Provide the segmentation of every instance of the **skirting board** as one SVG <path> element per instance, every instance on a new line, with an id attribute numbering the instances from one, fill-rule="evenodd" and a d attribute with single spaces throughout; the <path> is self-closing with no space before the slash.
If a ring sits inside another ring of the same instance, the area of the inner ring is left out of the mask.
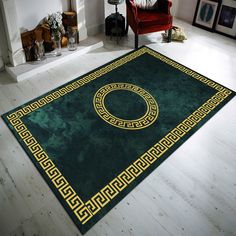
<path id="1" fill-rule="evenodd" d="M 77 50 L 75 51 L 68 51 L 67 48 L 63 48 L 62 51 L 62 55 L 58 57 L 54 57 L 49 54 L 47 55 L 45 60 L 38 62 L 27 63 L 14 67 L 10 66 L 6 66 L 5 68 L 9 75 L 17 82 L 27 79 L 33 76 L 37 73 L 39 73 L 61 64 L 78 57 L 89 52 L 90 51 L 103 47 L 103 43 L 104 42 L 100 41 L 90 45 L 82 46 L 78 46 Z"/>

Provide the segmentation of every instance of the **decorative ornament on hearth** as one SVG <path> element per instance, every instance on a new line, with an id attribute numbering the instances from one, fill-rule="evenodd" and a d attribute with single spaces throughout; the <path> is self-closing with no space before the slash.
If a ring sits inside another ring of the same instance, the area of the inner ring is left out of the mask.
<path id="1" fill-rule="evenodd" d="M 49 14 L 48 19 L 48 23 L 50 28 L 52 32 L 58 32 L 58 31 L 62 33 L 63 34 L 65 34 L 65 30 L 62 22 L 62 16 L 61 12 L 57 12 L 55 13 Z"/>
<path id="2" fill-rule="evenodd" d="M 51 33 L 53 42 L 54 42 L 54 55 L 56 56 L 60 56 L 61 54 L 61 44 L 62 36 L 65 35 L 65 30 L 62 21 L 62 14 L 59 12 L 55 12 L 57 13 L 53 13 L 48 16 L 48 20 L 47 22 L 50 28 Z"/>

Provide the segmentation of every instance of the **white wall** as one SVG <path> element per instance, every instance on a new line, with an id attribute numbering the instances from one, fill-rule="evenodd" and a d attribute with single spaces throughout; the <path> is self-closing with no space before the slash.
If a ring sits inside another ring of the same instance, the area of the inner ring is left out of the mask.
<path id="1" fill-rule="evenodd" d="M 15 0 L 17 9 L 18 20 L 18 24 L 21 29 L 23 27 L 29 30 L 35 28 L 40 21 L 50 13 L 58 11 L 63 11 L 68 10 L 69 4 L 69 0 Z M 89 35 L 97 33 L 102 30 L 104 23 L 104 3 L 107 0 L 85 0 L 85 13 L 87 30 Z"/>
<path id="2" fill-rule="evenodd" d="M 93 35 L 102 31 L 103 29 L 105 18 L 104 2 L 107 2 L 107 0 L 85 0 L 85 11 L 86 25 L 88 33 L 88 35 Z"/>
<path id="3" fill-rule="evenodd" d="M 196 7 L 197 3 L 197 0 L 173 0 L 174 3 L 175 1 L 174 5 L 179 5 L 174 7 L 177 7 L 175 16 L 180 19 L 184 20 L 190 23 L 192 23 Z"/>
<path id="4" fill-rule="evenodd" d="M 174 16 L 178 15 L 177 14 L 179 4 L 179 0 L 172 0 L 171 14 Z"/>
<path id="5" fill-rule="evenodd" d="M 40 21 L 50 13 L 56 12 L 59 11 L 63 11 L 68 10 L 69 5 L 69 1 L 65 0 L 15 0 L 16 4 L 18 19 L 18 24 L 20 28 L 23 27 L 29 30 L 30 30 L 36 27 Z"/>

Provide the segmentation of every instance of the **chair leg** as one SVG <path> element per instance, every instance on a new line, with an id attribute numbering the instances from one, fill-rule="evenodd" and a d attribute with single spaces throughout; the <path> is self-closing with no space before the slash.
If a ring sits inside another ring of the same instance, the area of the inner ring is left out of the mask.
<path id="1" fill-rule="evenodd" d="M 126 36 L 128 33 L 129 25 L 127 20 L 126 24 L 125 33 Z"/>
<path id="2" fill-rule="evenodd" d="M 138 34 L 135 34 L 135 49 L 138 49 Z"/>
<path id="3" fill-rule="evenodd" d="M 168 43 L 171 42 L 172 29 L 171 27 L 168 31 L 168 36 L 167 41 Z"/>

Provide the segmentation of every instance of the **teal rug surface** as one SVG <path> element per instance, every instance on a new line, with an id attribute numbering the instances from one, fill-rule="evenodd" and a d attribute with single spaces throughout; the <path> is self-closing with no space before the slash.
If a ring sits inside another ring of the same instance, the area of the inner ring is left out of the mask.
<path id="1" fill-rule="evenodd" d="M 215 82 L 147 47 L 142 47 L 115 60 L 45 94 L 3 115 L 4 120 L 54 193 L 83 234 L 87 231 L 138 184 L 155 169 L 235 95 L 233 91 Z"/>

